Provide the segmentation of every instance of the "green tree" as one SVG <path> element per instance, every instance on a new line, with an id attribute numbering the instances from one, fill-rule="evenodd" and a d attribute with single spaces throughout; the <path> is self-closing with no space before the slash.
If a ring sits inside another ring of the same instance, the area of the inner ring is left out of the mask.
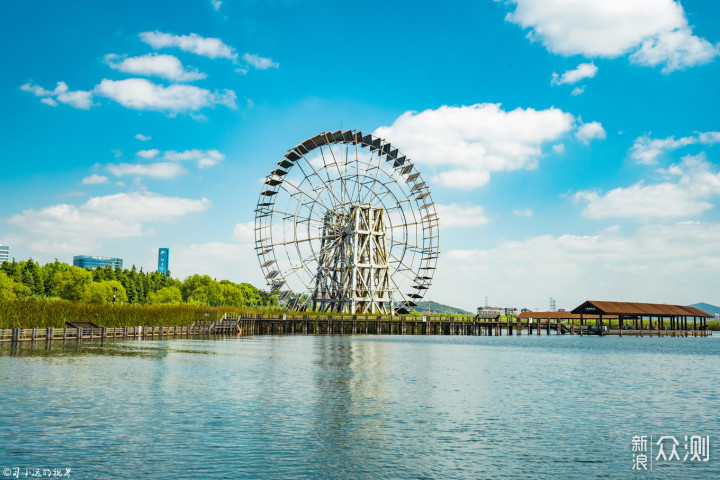
<path id="1" fill-rule="evenodd" d="M 222 298 L 219 283 L 207 275 L 198 275 L 196 274 L 186 278 L 182 285 L 181 289 L 183 298 L 186 302 L 194 304 L 217 306 L 222 303 Z"/>
<path id="2" fill-rule="evenodd" d="M 3 271 L 0 271 L 0 299 L 11 299 L 19 297 L 29 296 L 31 293 L 31 289 L 21 283 L 16 282 Z"/>
<path id="3" fill-rule="evenodd" d="M 147 298 L 147 303 L 151 305 L 180 305 L 182 302 L 182 294 L 180 289 L 176 286 L 169 286 L 160 289 L 157 291 L 149 294 Z"/>
<path id="4" fill-rule="evenodd" d="M 84 294 L 89 284 L 93 283 L 92 279 L 92 275 L 89 271 L 73 266 L 68 270 L 55 273 L 53 279 L 60 297 L 69 300 L 80 300 Z"/>
<path id="5" fill-rule="evenodd" d="M 81 296 L 81 300 L 88 303 L 102 304 L 107 303 L 113 303 L 113 299 L 114 297 L 117 303 L 127 303 L 127 296 L 124 287 L 116 280 L 107 280 L 100 282 L 92 282 L 87 285 L 85 290 Z"/>

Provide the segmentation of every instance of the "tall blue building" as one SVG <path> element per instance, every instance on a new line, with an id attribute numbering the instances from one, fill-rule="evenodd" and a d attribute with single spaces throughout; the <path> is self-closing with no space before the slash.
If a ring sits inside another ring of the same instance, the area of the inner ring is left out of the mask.
<path id="1" fill-rule="evenodd" d="M 164 275 L 168 275 L 169 271 L 169 248 L 159 248 L 158 261 L 158 271 Z"/>
<path id="2" fill-rule="evenodd" d="M 1 264 L 6 261 L 9 261 L 9 246 L 6 246 L 0 245 L 0 264 Z"/>
<path id="3" fill-rule="evenodd" d="M 73 256 L 73 265 L 82 268 L 103 268 L 106 266 L 110 266 L 114 268 L 123 268 L 123 261 L 121 258 L 109 257 L 80 255 L 80 256 Z"/>

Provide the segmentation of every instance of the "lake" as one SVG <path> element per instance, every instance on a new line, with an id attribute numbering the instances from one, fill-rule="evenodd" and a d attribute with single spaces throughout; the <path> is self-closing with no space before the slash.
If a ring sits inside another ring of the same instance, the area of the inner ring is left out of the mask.
<path id="1" fill-rule="evenodd" d="M 71 469 L 69 478 L 273 478 L 399 479 L 554 478 L 720 478 L 720 462 L 715 449 L 720 440 L 720 338 L 665 338 L 595 337 L 562 335 L 482 337 L 456 336 L 271 336 L 211 339 L 121 340 L 0 345 L 0 468 L 6 477 L 17 467 L 21 479 L 25 469 Z M 684 459 L 685 453 L 699 453 L 707 437 L 710 444 L 709 461 Z M 647 471 L 637 472 L 636 454 L 647 456 Z M 660 446 L 671 460 L 656 459 Z M 675 437 L 678 460 L 671 456 L 672 441 Z M 703 440 L 692 449 L 692 435 Z"/>

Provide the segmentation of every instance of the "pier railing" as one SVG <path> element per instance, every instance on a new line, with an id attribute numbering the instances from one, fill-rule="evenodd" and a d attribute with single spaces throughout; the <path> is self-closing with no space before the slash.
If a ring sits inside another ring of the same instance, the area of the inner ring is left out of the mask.
<path id="1" fill-rule="evenodd" d="M 712 334 L 706 329 L 686 329 L 682 330 L 661 328 L 625 329 L 570 324 L 548 321 L 542 322 L 514 319 L 501 321 L 498 317 L 399 316 L 347 315 L 339 316 L 311 314 L 246 314 L 236 315 L 226 314 L 219 320 L 200 319 L 189 326 L 143 326 L 72 328 L 22 328 L 0 329 L 0 342 L 14 342 L 48 340 L 123 338 L 139 338 L 226 335 L 240 336 L 261 335 L 291 335 L 295 334 L 350 335 L 364 334 L 375 335 L 486 335 L 490 336 L 527 334 L 531 335 L 550 334 L 639 336 L 683 336 L 704 337 Z"/>

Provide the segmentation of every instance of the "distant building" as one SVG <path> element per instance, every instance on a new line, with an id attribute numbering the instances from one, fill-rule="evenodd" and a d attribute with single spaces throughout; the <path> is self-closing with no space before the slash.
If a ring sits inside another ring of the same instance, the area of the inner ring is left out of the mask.
<path id="1" fill-rule="evenodd" d="M 10 261 L 9 256 L 9 246 L 6 246 L 0 245 L 0 264 L 6 261 Z"/>
<path id="2" fill-rule="evenodd" d="M 720 321 L 720 314 L 715 314 L 715 319 L 716 321 Z"/>
<path id="3" fill-rule="evenodd" d="M 169 271 L 169 248 L 159 248 L 158 259 L 158 272 L 164 275 L 168 275 Z"/>
<path id="4" fill-rule="evenodd" d="M 483 307 L 477 307 L 477 314 L 480 315 L 493 316 L 502 315 L 506 316 L 509 315 L 517 315 L 517 308 L 511 307 L 496 307 L 487 306 Z"/>
<path id="5" fill-rule="evenodd" d="M 107 266 L 110 266 L 114 268 L 123 268 L 123 261 L 121 258 L 109 257 L 80 255 L 80 256 L 73 256 L 73 265 L 82 268 L 103 268 Z"/>

